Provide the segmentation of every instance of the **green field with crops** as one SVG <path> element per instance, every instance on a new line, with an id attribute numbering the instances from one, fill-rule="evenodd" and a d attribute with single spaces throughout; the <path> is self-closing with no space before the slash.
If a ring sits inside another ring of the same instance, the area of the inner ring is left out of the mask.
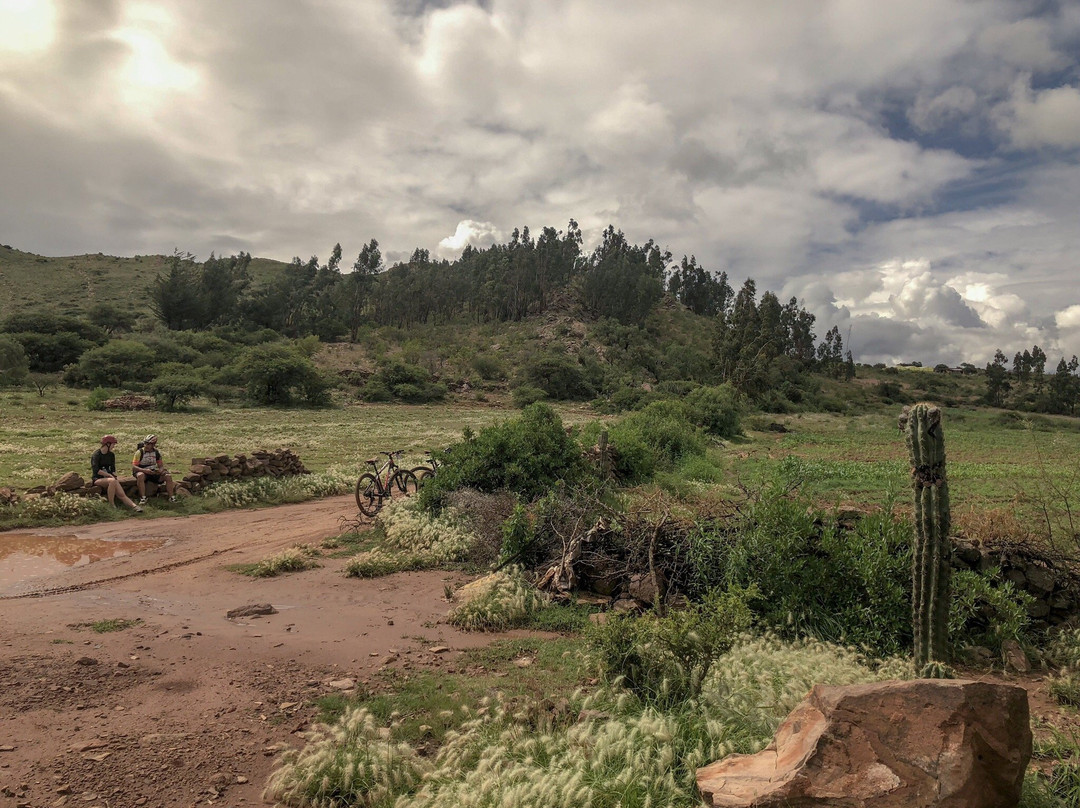
<path id="1" fill-rule="evenodd" d="M 0 484 L 22 489 L 53 482 L 66 471 L 86 472 L 89 457 L 102 433 L 119 437 L 121 458 L 147 433 L 157 433 L 167 462 L 178 469 L 196 457 L 288 448 L 297 453 L 311 471 L 359 470 L 365 460 L 380 451 L 405 449 L 408 462 L 422 460 L 424 452 L 460 440 L 464 429 L 476 430 L 518 415 L 512 407 L 469 402 L 422 405 L 341 403 L 322 409 L 207 407 L 185 412 L 88 412 L 83 391 L 50 387 L 43 396 L 28 390 L 0 392 Z M 896 425 L 900 406 L 858 415 L 813 414 L 745 416 L 743 436 L 732 441 L 713 441 L 706 460 L 659 477 L 657 484 L 674 492 L 733 499 L 778 478 L 825 506 L 868 508 L 907 500 L 908 458 Z M 1018 512 L 1045 510 L 1039 498 L 1053 500 L 1057 510 L 1071 496 L 1080 475 L 1080 430 L 1076 419 L 1037 417 L 1034 422 L 986 409 L 948 408 L 945 421 L 948 468 L 955 514 L 959 522 L 997 508 Z M 566 425 L 581 425 L 603 418 L 584 405 L 557 408 Z"/>

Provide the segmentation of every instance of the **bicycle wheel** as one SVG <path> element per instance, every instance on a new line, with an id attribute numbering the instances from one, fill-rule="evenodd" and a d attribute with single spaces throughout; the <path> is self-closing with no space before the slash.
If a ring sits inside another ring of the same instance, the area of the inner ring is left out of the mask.
<path id="1" fill-rule="evenodd" d="M 406 496 L 410 496 L 418 492 L 418 480 L 415 474 L 411 470 L 401 469 L 396 472 L 391 481 L 391 486 L 395 493 L 400 493 Z"/>
<path id="2" fill-rule="evenodd" d="M 374 475 L 370 473 L 364 473 L 359 478 L 355 487 L 355 499 L 360 512 L 371 518 L 375 517 L 383 505 L 383 499 L 378 482 Z"/>
<path id="3" fill-rule="evenodd" d="M 412 468 L 411 472 L 417 477 L 418 488 L 422 488 L 430 478 L 435 477 L 435 471 L 431 467 L 423 466 Z"/>

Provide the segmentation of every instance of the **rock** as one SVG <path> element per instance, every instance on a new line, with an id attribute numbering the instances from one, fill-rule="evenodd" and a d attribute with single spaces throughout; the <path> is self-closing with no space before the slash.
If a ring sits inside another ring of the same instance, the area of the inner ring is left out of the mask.
<path id="1" fill-rule="evenodd" d="M 92 657 L 84 656 L 76 660 L 75 664 L 82 666 L 93 666 L 99 664 L 98 660 Z"/>
<path id="2" fill-rule="evenodd" d="M 1041 566 L 1032 565 L 1027 568 L 1026 577 L 1030 589 L 1042 594 L 1047 594 L 1053 591 L 1055 585 L 1054 574 L 1048 569 Z"/>
<path id="3" fill-rule="evenodd" d="M 636 614 L 643 611 L 641 604 L 633 598 L 622 598 L 612 603 L 611 611 L 618 614 L 623 614 L 627 613 Z"/>
<path id="4" fill-rule="evenodd" d="M 1045 617 L 1050 614 L 1050 606 L 1045 600 L 1037 598 L 1030 603 L 1027 608 L 1027 612 L 1030 617 L 1038 619 Z"/>
<path id="5" fill-rule="evenodd" d="M 329 687 L 340 690 L 350 690 L 356 687 L 356 683 L 354 679 L 350 678 L 344 678 L 342 679 L 332 680 L 328 683 Z"/>
<path id="6" fill-rule="evenodd" d="M 68 491 L 73 491 L 82 488 L 85 484 L 84 479 L 76 472 L 68 472 L 61 477 L 52 487 L 57 490 Z"/>
<path id="7" fill-rule="evenodd" d="M 1005 663 L 1006 670 L 1021 673 L 1027 673 L 1031 671 L 1031 666 L 1026 654 L 1016 640 L 1012 639 L 1002 642 L 1002 653 Z"/>
<path id="8" fill-rule="evenodd" d="M 962 658 L 969 664 L 978 665 L 987 665 L 992 664 L 995 660 L 995 654 L 988 648 L 984 646 L 965 646 L 961 651 Z"/>
<path id="9" fill-rule="evenodd" d="M 653 605 L 661 595 L 654 583 L 652 575 L 648 574 L 636 574 L 630 577 L 627 589 L 629 596 L 647 605 Z M 664 582 L 660 578 L 659 582 L 662 589 Z"/>
<path id="10" fill-rule="evenodd" d="M 431 653 L 435 654 L 439 654 L 446 653 L 450 651 L 450 647 L 443 645 L 438 646 L 434 646 L 427 649 Z"/>
<path id="11" fill-rule="evenodd" d="M 698 770 L 696 782 L 707 804 L 718 807 L 773 808 L 788 805 L 863 808 L 1006 808 L 1017 805 L 1032 746 L 1027 695 L 1023 687 L 961 680 L 917 680 L 845 686 L 815 686 L 807 698 L 784 720 L 768 748 L 754 755 L 733 755 Z"/>
<path id="12" fill-rule="evenodd" d="M 596 625 L 603 625 L 608 621 L 609 617 L 608 612 L 594 612 L 589 615 L 589 621 Z"/>
<path id="13" fill-rule="evenodd" d="M 268 604 L 251 604 L 229 610 L 225 616 L 229 619 L 234 619 L 240 617 L 245 617 L 259 615 L 270 615 L 278 613 L 272 605 Z"/>

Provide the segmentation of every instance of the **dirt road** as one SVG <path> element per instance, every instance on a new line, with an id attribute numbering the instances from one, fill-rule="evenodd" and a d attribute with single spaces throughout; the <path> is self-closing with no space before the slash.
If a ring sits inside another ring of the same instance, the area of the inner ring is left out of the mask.
<path id="1" fill-rule="evenodd" d="M 443 586 L 464 581 L 463 575 L 440 572 L 411 573 L 366 581 L 342 577 L 343 560 L 325 559 L 321 568 L 259 581 L 224 569 L 227 564 L 254 562 L 297 542 L 314 543 L 341 532 L 340 519 L 356 512 L 348 496 L 265 509 L 44 530 L 42 534 L 164 542 L 159 548 L 0 588 L 0 808 L 171 806 L 260 804 L 262 787 L 279 750 L 303 745 L 299 735 L 313 718 L 316 697 L 362 685 L 383 665 L 413 670 L 433 665 L 453 669 L 458 650 L 490 642 L 490 637 L 463 634 L 440 622 L 447 612 Z M 98 634 L 78 625 L 112 618 L 142 622 L 124 631 Z M 228 620 L 227 611 L 251 603 L 272 603 L 277 614 Z M 450 646 L 450 653 L 431 653 L 433 646 Z"/>

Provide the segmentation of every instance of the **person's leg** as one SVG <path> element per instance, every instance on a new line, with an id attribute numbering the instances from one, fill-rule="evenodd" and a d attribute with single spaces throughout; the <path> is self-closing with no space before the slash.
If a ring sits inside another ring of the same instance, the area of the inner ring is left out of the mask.
<path id="1" fill-rule="evenodd" d="M 95 480 L 93 484 L 105 492 L 110 505 L 115 505 L 114 499 L 116 494 L 114 485 L 115 479 L 102 477 Z"/>
<path id="2" fill-rule="evenodd" d="M 133 510 L 139 510 L 138 506 L 128 497 L 119 481 L 113 478 L 112 483 L 115 490 L 115 495 L 124 505 Z"/>
<path id="3" fill-rule="evenodd" d="M 175 483 L 171 475 L 171 474 L 166 473 L 164 477 L 167 494 L 170 500 L 171 501 L 175 499 Z"/>
<path id="4" fill-rule="evenodd" d="M 146 486 L 145 484 L 146 476 L 145 472 L 136 472 L 136 478 L 137 486 L 140 498 L 140 504 L 141 504 L 146 502 Z"/>

